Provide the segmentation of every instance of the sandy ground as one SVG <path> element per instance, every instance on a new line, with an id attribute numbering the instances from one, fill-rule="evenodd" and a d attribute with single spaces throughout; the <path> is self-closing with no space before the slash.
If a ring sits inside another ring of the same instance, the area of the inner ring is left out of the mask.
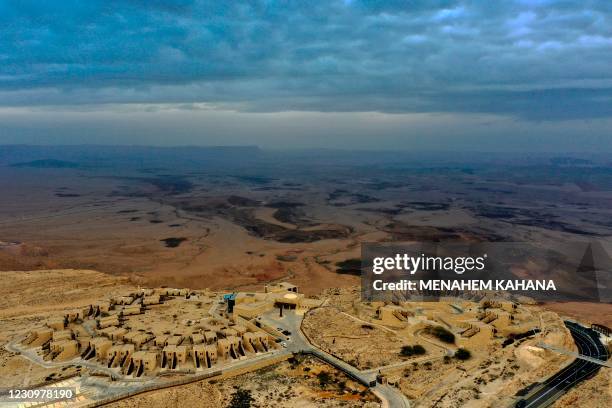
<path id="1" fill-rule="evenodd" d="M 456 361 L 409 364 L 396 372 L 401 378 L 400 387 L 409 397 L 417 399 L 417 406 L 455 407 L 459 405 L 473 407 L 493 406 L 510 402 L 505 396 L 512 395 L 524 387 L 549 375 L 567 362 L 567 357 L 539 349 L 533 339 L 516 343 L 503 349 L 493 348 L 473 350 L 474 358 L 462 364 Z M 243 375 L 230 380 L 210 383 L 202 382 L 147 394 L 121 401 L 117 406 L 135 407 L 180 405 L 225 406 L 237 387 L 251 390 L 258 406 L 308 407 L 313 406 L 364 406 L 363 390 L 326 365 L 310 360 L 299 363 L 285 363 L 268 370 Z M 20 271 L 0 272 L 0 346 L 32 327 L 41 325 L 51 315 L 118 294 L 137 287 L 139 282 L 126 277 L 109 275 L 89 270 Z M 358 356 L 357 366 L 375 366 L 397 360 L 400 345 L 412 342 L 376 328 L 364 328 L 362 323 L 347 319 L 338 313 L 339 309 L 363 318 L 372 313 L 371 308 L 358 301 L 359 291 L 352 289 L 328 289 L 321 297 L 329 298 L 331 307 L 322 308 L 306 320 L 305 328 L 309 335 L 336 354 L 346 354 L 345 359 L 349 361 Z M 79 368 L 55 369 L 42 368 L 2 348 L 0 352 L 0 386 L 30 386 L 78 374 Z M 610 393 L 610 379 L 608 371 L 604 368 L 595 378 L 584 383 L 565 397 L 559 406 L 609 406 Z M 573 347 L 561 321 L 553 312 L 541 314 L 547 332 L 544 342 L 569 349 Z M 321 371 L 328 371 L 333 379 L 328 386 L 320 387 L 316 374 Z M 584 405 L 587 400 L 597 405 Z"/>
<path id="2" fill-rule="evenodd" d="M 323 169 L 317 174 L 286 175 L 281 168 L 276 181 L 264 185 L 238 181 L 234 176 L 193 176 L 193 191 L 176 194 L 155 187 L 153 173 L 116 174 L 108 171 L 54 170 L 3 168 L 0 176 L 3 192 L 0 196 L 0 271 L 0 300 L 0 345 L 16 334 L 43 322 L 52 313 L 86 304 L 132 287 L 162 285 L 218 289 L 261 289 L 266 282 L 289 280 L 307 294 L 329 293 L 359 284 L 359 276 L 336 273 L 336 262 L 358 257 L 361 242 L 445 238 L 450 230 L 467 239 L 487 240 L 498 239 L 551 243 L 581 238 L 580 230 L 596 233 L 612 249 L 608 220 L 612 214 L 609 191 L 582 192 L 569 184 L 513 182 L 513 174 L 504 174 L 500 183 L 483 180 L 498 177 L 463 175 L 449 183 L 447 176 L 402 174 L 385 188 L 388 173 L 356 172 L 354 167 L 341 174 Z M 489 388 L 480 394 L 480 401 L 488 401 L 486 395 L 495 395 L 512 380 L 514 389 L 546 372 L 542 357 L 525 347 L 490 364 L 503 366 L 504 359 L 515 359 L 520 368 L 513 371 L 515 376 L 502 381 L 507 372 L 487 382 Z M 588 303 L 554 303 L 546 307 L 586 323 L 596 322 L 612 326 L 612 305 Z M 30 385 L 52 374 L 29 366 L 18 357 L 2 351 L 0 382 Z M 343 348 L 366 355 L 368 350 L 356 348 L 352 336 L 361 336 L 361 324 L 338 330 L 319 319 L 321 342 L 334 341 Z M 463 403 L 476 400 L 470 389 L 475 378 L 463 378 L 462 370 L 452 367 L 458 373 L 449 377 Z M 287 222 L 276 219 L 274 202 L 297 202 L 300 219 Z M 332 297 L 330 304 L 361 318 L 364 308 L 356 306 L 356 298 Z M 401 344 L 375 332 L 374 336 L 388 351 L 388 357 L 381 348 L 381 362 L 397 352 Z M 261 206 L 248 209 L 248 204 L 230 204 L 229 197 L 239 195 L 255 201 Z M 273 232 L 280 228 L 283 233 L 300 230 L 302 241 L 294 242 L 297 234 L 282 242 Z M 185 238 L 176 248 L 164 245 L 164 238 Z M 318 239 L 316 229 L 334 233 L 330 238 Z M 442 396 L 440 406 L 456 404 L 458 400 Z M 284 189 L 283 182 L 290 180 L 298 188 Z M 13 272 L 33 269 L 41 272 Z M 442 203 L 439 210 L 430 205 Z M 557 219 L 562 225 L 547 222 Z"/>
<path id="3" fill-rule="evenodd" d="M 221 381 L 205 381 L 143 394 L 106 405 L 113 408 L 160 408 L 169 406 L 230 407 L 231 397 L 237 389 L 249 390 L 253 399 L 251 407 L 278 407 L 295 408 L 318 407 L 379 407 L 374 396 L 336 370 L 314 359 L 308 358 L 299 363 L 295 361 L 282 363 L 275 366 Z M 329 385 L 321 386 L 317 376 L 321 372 L 329 373 L 331 379 Z"/>
<path id="4" fill-rule="evenodd" d="M 550 310 L 554 311 L 563 316 L 566 316 L 575 319 L 584 319 L 591 323 L 596 323 L 604 325 L 608 327 L 612 327 L 612 304 L 600 303 L 572 302 L 564 302 L 562 303 L 548 303 L 544 306 Z"/>
<path id="5" fill-rule="evenodd" d="M 25 333 L 30 329 L 42 325 L 49 318 L 65 310 L 69 310 L 104 299 L 115 294 L 119 294 L 135 287 L 126 277 L 119 277 L 88 270 L 47 270 L 41 271 L 0 272 L 0 351 L 0 386 L 32 386 L 51 380 L 69 377 L 81 370 L 74 368 L 56 369 L 47 369 L 31 363 L 22 357 L 3 349 L 6 342 Z"/>
<path id="6" fill-rule="evenodd" d="M 306 335 L 320 348 L 361 369 L 369 369 L 388 365 L 402 360 L 400 352 L 402 346 L 412 344 L 406 339 L 376 326 L 370 325 L 353 320 L 342 314 L 335 307 L 327 307 L 314 310 L 306 315 L 302 327 Z"/>
<path id="7" fill-rule="evenodd" d="M 443 360 L 443 352 L 407 328 L 391 332 L 380 329 L 374 324 L 372 329 L 363 329 L 363 323 L 349 318 L 340 312 L 345 312 L 360 319 L 374 323 L 378 321 L 372 319 L 376 311 L 367 304 L 359 301 L 360 294 L 358 288 L 328 290 L 325 294 L 329 306 L 307 314 L 303 326 L 313 341 L 323 348 L 347 361 L 358 363 L 359 368 L 368 368 L 375 362 L 388 364 L 406 361 L 404 365 L 398 368 L 384 371 L 391 377 L 396 376 L 400 378 L 400 389 L 419 407 L 474 407 L 509 406 L 512 402 L 511 396 L 525 387 L 551 375 L 570 361 L 570 357 L 536 347 L 539 341 L 569 350 L 576 350 L 572 338 L 562 321 L 555 313 L 543 310 L 536 306 L 524 306 L 523 313 L 535 316 L 544 329 L 544 337 L 520 340 L 504 348 L 501 347 L 501 338 L 490 343 L 468 348 L 473 356 L 464 362 L 452 358 Z M 400 347 L 405 344 L 422 344 L 428 352 L 423 358 L 438 357 L 428 361 L 418 358 L 406 359 L 399 356 Z"/>

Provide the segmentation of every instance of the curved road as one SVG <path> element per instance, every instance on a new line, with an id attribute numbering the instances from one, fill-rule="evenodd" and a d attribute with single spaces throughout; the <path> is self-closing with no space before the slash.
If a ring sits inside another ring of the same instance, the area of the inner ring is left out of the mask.
<path id="1" fill-rule="evenodd" d="M 309 340 L 303 333 L 301 329 L 302 317 L 291 311 L 287 311 L 282 318 L 277 317 L 276 311 L 261 316 L 261 321 L 268 325 L 290 331 L 292 334 L 285 342 L 287 350 L 293 353 L 304 353 L 313 355 L 342 371 L 348 376 L 354 380 L 370 388 L 371 391 L 381 399 L 384 408 L 410 408 L 410 402 L 397 388 L 387 385 L 376 383 L 376 372 L 364 371 L 358 369 L 330 354 L 312 345 Z"/>
<path id="2" fill-rule="evenodd" d="M 544 407 L 548 406 L 572 387 L 595 374 L 602 367 L 598 364 L 580 359 L 576 359 L 563 369 L 545 381 L 539 389 L 527 398 L 519 401 L 515 405 L 515 407 L 531 408 Z M 597 333 L 576 323 L 567 320 L 565 323 L 572 335 L 577 346 L 579 354 L 591 357 L 599 360 L 606 361 L 609 357 L 607 349 L 601 342 Z"/>

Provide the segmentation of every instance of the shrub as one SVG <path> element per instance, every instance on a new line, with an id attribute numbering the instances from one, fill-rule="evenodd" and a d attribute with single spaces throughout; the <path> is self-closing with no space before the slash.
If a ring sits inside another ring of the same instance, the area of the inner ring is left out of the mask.
<path id="1" fill-rule="evenodd" d="M 454 355 L 455 357 L 456 358 L 460 360 L 467 360 L 471 357 L 471 353 L 466 349 L 462 348 L 458 348 Z"/>
<path id="2" fill-rule="evenodd" d="M 424 355 L 426 352 L 425 348 L 422 346 L 418 344 L 417 344 L 413 346 L 413 351 L 415 355 Z"/>
<path id="3" fill-rule="evenodd" d="M 404 345 L 406 346 L 402 346 L 400 353 L 403 356 L 411 356 L 414 354 L 413 351 L 413 347 L 409 345 Z"/>
<path id="4" fill-rule="evenodd" d="M 455 337 L 453 333 L 441 326 L 429 326 L 425 331 L 429 334 L 434 336 L 443 342 L 448 343 L 454 343 Z"/>
<path id="5" fill-rule="evenodd" d="M 325 371 L 323 371 L 319 373 L 318 372 L 317 376 L 319 383 L 322 388 L 328 385 L 331 381 L 331 377 L 329 373 Z"/>
<path id="6" fill-rule="evenodd" d="M 415 355 L 422 355 L 426 353 L 426 351 L 424 347 L 420 345 L 416 344 L 418 345 L 410 346 L 411 345 L 402 346 L 400 353 L 402 356 L 406 356 L 409 357 Z"/>
<path id="7" fill-rule="evenodd" d="M 251 403 L 253 399 L 251 395 L 251 391 L 239 388 L 232 394 L 232 398 L 228 406 L 230 408 L 247 408 L 251 407 Z"/>

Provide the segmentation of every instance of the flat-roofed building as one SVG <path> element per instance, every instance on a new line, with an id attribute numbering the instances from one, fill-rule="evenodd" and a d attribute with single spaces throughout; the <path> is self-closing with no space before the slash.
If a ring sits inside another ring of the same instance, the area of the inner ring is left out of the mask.
<path id="1" fill-rule="evenodd" d="M 113 297 L 112 301 L 114 304 L 121 305 L 129 305 L 133 303 L 135 299 L 133 296 L 119 296 L 114 298 Z"/>
<path id="2" fill-rule="evenodd" d="M 160 347 L 167 345 L 168 335 L 158 335 L 160 336 L 155 336 L 154 342 L 155 346 Z"/>
<path id="3" fill-rule="evenodd" d="M 247 328 L 244 325 L 236 324 L 229 327 L 235 331 L 237 336 L 241 336 L 247 332 Z"/>
<path id="4" fill-rule="evenodd" d="M 166 345 L 173 345 L 177 346 L 181 344 L 183 342 L 184 338 L 183 336 L 179 334 L 175 334 L 175 335 L 170 336 L 166 339 L 165 344 Z"/>
<path id="5" fill-rule="evenodd" d="M 121 315 L 125 316 L 141 314 L 142 313 L 142 309 L 141 304 L 132 304 L 121 309 Z"/>
<path id="6" fill-rule="evenodd" d="M 79 343 L 75 340 L 67 340 L 63 339 L 58 341 L 52 341 L 50 344 L 50 359 L 57 361 L 64 361 L 76 357 L 78 353 L 79 347 Z"/>
<path id="7" fill-rule="evenodd" d="M 226 359 L 230 358 L 230 352 L 232 345 L 232 343 L 227 339 L 219 339 L 217 343 L 218 356 L 219 356 L 224 359 Z"/>
<path id="8" fill-rule="evenodd" d="M 277 283 L 265 285 L 265 292 L 268 293 L 287 292 L 287 291 L 295 293 L 298 293 L 298 287 L 288 282 L 280 282 L 282 283 Z"/>
<path id="9" fill-rule="evenodd" d="M 142 304 L 146 306 L 160 304 L 161 302 L 161 296 L 158 294 L 150 294 L 152 295 L 148 295 L 143 298 Z"/>
<path id="10" fill-rule="evenodd" d="M 243 334 L 242 339 L 243 346 L 247 351 L 254 352 L 264 352 L 268 351 L 269 344 L 268 343 L 267 335 L 260 332 L 248 332 Z"/>
<path id="11" fill-rule="evenodd" d="M 245 302 L 235 305 L 233 309 L 233 313 L 237 315 L 242 316 L 249 319 L 256 317 L 274 309 L 274 303 L 270 301 L 266 300 L 262 300 L 258 301 L 250 302 Z"/>
<path id="12" fill-rule="evenodd" d="M 61 330 L 59 331 L 54 331 L 52 337 L 53 341 L 55 342 L 63 340 L 69 340 L 73 339 L 73 335 L 72 331 L 68 330 Z"/>
<path id="13" fill-rule="evenodd" d="M 105 359 L 107 362 L 108 367 L 118 367 L 123 366 L 127 358 L 133 354 L 135 350 L 133 344 L 121 344 L 117 345 L 113 345 L 107 350 Z"/>
<path id="14" fill-rule="evenodd" d="M 124 337 L 122 336 L 128 332 L 129 331 L 125 328 L 112 326 L 101 330 L 98 330 L 97 333 L 98 335 L 105 336 L 112 340 L 120 340 Z"/>
<path id="15" fill-rule="evenodd" d="M 103 329 L 107 327 L 116 326 L 120 324 L 120 320 L 118 315 L 110 315 L 112 316 L 103 317 L 99 319 L 98 318 L 97 324 L 98 322 L 98 328 Z"/>
<path id="16" fill-rule="evenodd" d="M 141 346 L 154 338 L 154 334 L 137 331 L 130 331 L 123 335 L 123 341 L 134 344 L 136 348 L 140 348 Z"/>
<path id="17" fill-rule="evenodd" d="M 189 289 L 183 288 L 166 288 L 164 293 L 168 296 L 186 296 L 190 293 Z"/>
<path id="18" fill-rule="evenodd" d="M 237 331 L 232 328 L 224 328 L 226 329 L 222 329 L 220 332 L 224 338 L 225 337 L 235 336 L 238 334 Z"/>
<path id="19" fill-rule="evenodd" d="M 66 319 L 63 317 L 56 317 L 49 319 L 46 323 L 46 325 L 55 330 L 63 330 L 66 326 Z"/>
<path id="20" fill-rule="evenodd" d="M 190 336 L 192 344 L 199 344 L 204 343 L 204 335 L 203 335 L 199 333 L 195 333 Z"/>
<path id="21" fill-rule="evenodd" d="M 111 306 L 111 302 L 109 301 L 103 301 L 96 303 L 95 306 L 99 311 L 101 313 L 108 313 L 110 310 Z"/>
<path id="22" fill-rule="evenodd" d="M 180 365 L 185 363 L 189 354 L 189 350 L 187 346 L 183 345 L 175 346 L 177 345 L 169 345 L 164 347 L 162 351 L 162 368 L 175 369 L 180 368 Z"/>
<path id="23" fill-rule="evenodd" d="M 85 347 L 81 355 L 83 359 L 87 360 L 95 357 L 95 358 L 99 360 L 104 360 L 106 357 L 108 349 L 112 346 L 112 341 L 105 337 L 92 337 L 89 341 Z"/>
<path id="24" fill-rule="evenodd" d="M 226 338 L 230 343 L 230 353 L 231 357 L 236 359 L 241 357 L 242 356 L 246 355 L 242 342 L 242 339 L 235 336 L 230 336 Z"/>
<path id="25" fill-rule="evenodd" d="M 74 310 L 65 314 L 65 318 L 68 323 L 71 323 L 76 321 L 82 317 L 82 311 Z"/>
<path id="26" fill-rule="evenodd" d="M 192 354 L 194 365 L 196 369 L 201 368 L 209 368 L 217 362 L 217 348 L 215 345 L 197 344 L 192 347 Z"/>
<path id="27" fill-rule="evenodd" d="M 45 327 L 40 327 L 42 328 L 37 328 L 31 331 L 27 337 L 23 340 L 23 344 L 27 344 L 31 347 L 37 347 L 43 345 L 52 339 L 53 333 L 53 329 Z"/>
<path id="28" fill-rule="evenodd" d="M 134 353 L 131 357 L 133 366 L 133 374 L 137 377 L 153 372 L 157 368 L 158 360 L 158 353 L 153 351 L 139 351 Z"/>
<path id="29" fill-rule="evenodd" d="M 217 342 L 217 337 L 218 339 L 216 332 L 207 330 L 203 333 L 206 344 L 212 344 Z"/>

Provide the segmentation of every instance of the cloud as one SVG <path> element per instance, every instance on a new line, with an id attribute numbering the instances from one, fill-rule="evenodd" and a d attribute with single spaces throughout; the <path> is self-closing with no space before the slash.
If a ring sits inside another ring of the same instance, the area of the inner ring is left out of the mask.
<path id="1" fill-rule="evenodd" d="M 293 110 L 329 112 L 374 111 L 389 113 L 490 113 L 534 120 L 586 119 L 612 117 L 612 3 L 599 1 L 389 1 L 327 1 L 293 2 L 257 1 L 245 3 L 190 0 L 121 1 L 117 0 L 43 2 L 26 0 L 0 3 L 0 104 L 7 106 L 138 103 L 216 104 L 247 112 L 273 112 Z"/>

